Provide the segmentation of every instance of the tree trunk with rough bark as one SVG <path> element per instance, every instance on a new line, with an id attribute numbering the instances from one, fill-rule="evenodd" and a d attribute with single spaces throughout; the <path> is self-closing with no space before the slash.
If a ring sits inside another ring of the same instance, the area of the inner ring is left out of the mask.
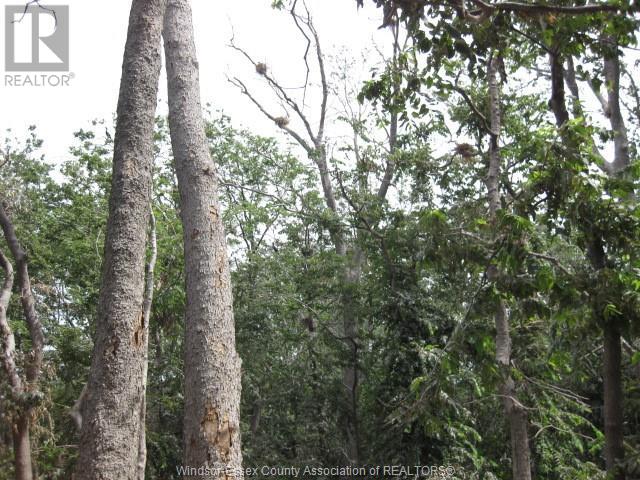
<path id="1" fill-rule="evenodd" d="M 209 467 L 220 473 L 206 478 L 226 478 L 225 469 L 234 470 L 237 479 L 242 479 L 242 462 L 239 415 L 241 384 L 241 361 L 236 351 L 232 293 L 225 235 L 218 199 L 216 169 L 208 148 L 201 109 L 198 64 L 196 56 L 190 4 L 187 0 L 169 0 L 163 33 L 166 58 L 169 99 L 169 125 L 180 196 L 180 212 L 184 233 L 185 270 L 186 286 L 185 349 L 184 467 L 189 468 Z M 197 475 L 191 478 L 205 478 Z"/>
<path id="2" fill-rule="evenodd" d="M 496 331 L 496 360 L 506 378 L 501 388 L 502 401 L 506 417 L 510 427 L 512 469 L 514 480 L 531 480 L 531 460 L 528 433 L 528 420 L 526 411 L 521 403 L 516 399 L 515 384 L 509 373 L 511 362 L 511 341 L 509 321 L 509 313 L 503 300 L 499 298 L 495 317 Z M 490 151 L 489 168 L 486 182 L 488 195 L 489 211 L 489 217 L 491 224 L 495 227 L 497 220 L 497 213 L 500 207 L 499 179 L 501 168 L 501 156 L 499 144 L 499 137 L 501 128 L 500 107 L 500 89 L 497 79 L 497 74 L 499 63 L 499 57 L 493 57 L 490 62 L 488 79 L 489 89 L 490 129 Z M 490 265 L 487 273 L 488 279 L 495 279 L 499 274 L 496 265 Z"/>
<path id="3" fill-rule="evenodd" d="M 123 62 L 114 146 L 113 172 L 103 269 L 94 348 L 86 395 L 82 407 L 82 426 L 78 461 L 75 471 L 75 480 L 137 480 L 138 449 L 134 447 L 139 436 L 145 351 L 143 301 L 146 238 L 152 182 L 153 136 L 161 60 L 161 36 L 166 0 L 133 0 Z"/>

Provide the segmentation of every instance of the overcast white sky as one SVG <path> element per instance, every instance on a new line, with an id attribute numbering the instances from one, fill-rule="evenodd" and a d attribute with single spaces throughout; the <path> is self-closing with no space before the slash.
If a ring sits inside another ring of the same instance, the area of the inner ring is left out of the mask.
<path id="1" fill-rule="evenodd" d="M 4 87 L 4 77 L 0 85 L 0 133 L 9 127 L 18 138 L 23 138 L 28 125 L 36 124 L 40 137 L 45 140 L 44 151 L 48 160 L 57 163 L 67 156 L 68 147 L 73 143 L 72 132 L 88 125 L 91 119 L 111 119 L 116 106 L 129 10 L 131 0 L 53 0 L 42 4 L 70 5 L 70 70 L 74 75 L 69 87 Z M 246 126 L 261 134 L 273 135 L 276 130 L 272 124 L 261 117 L 252 104 L 227 82 L 226 75 L 255 79 L 256 75 L 238 53 L 227 47 L 233 27 L 237 44 L 243 46 L 259 60 L 267 62 L 272 73 L 288 85 L 300 85 L 304 71 L 302 59 L 304 44 L 287 14 L 270 9 L 271 0 L 193 0 L 195 34 L 201 72 L 201 85 L 203 104 L 210 102 L 214 109 L 221 109 L 231 116 L 235 124 Z M 325 54 L 345 46 L 357 57 L 375 42 L 383 43 L 390 33 L 377 30 L 382 12 L 371 7 L 356 11 L 355 0 L 307 0 L 324 44 Z M 22 0 L 2 0 L 0 41 L 4 42 L 5 27 L 4 6 L 23 4 Z M 161 82 L 159 113 L 166 111 L 166 81 L 163 74 Z M 0 67 L 4 76 L 4 46 L 0 51 Z"/>

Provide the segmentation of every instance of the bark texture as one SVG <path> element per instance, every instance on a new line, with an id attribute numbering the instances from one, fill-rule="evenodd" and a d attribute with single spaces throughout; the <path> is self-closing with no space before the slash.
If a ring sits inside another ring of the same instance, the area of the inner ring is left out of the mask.
<path id="1" fill-rule="evenodd" d="M 310 14 L 300 15 L 294 10 L 297 2 L 293 2 L 290 13 L 296 26 L 307 42 L 311 42 L 320 79 L 321 97 L 316 131 L 304 110 L 304 105 L 297 103 L 280 83 L 266 71 L 260 73 L 277 96 L 296 116 L 305 128 L 297 131 L 267 110 L 237 77 L 230 80 L 258 109 L 261 113 L 272 121 L 303 148 L 309 158 L 315 165 L 319 174 L 323 198 L 327 209 L 331 211 L 333 219 L 327 229 L 337 254 L 343 259 L 344 267 L 341 277 L 344 287 L 340 299 L 340 309 L 337 313 L 337 320 L 342 323 L 342 339 L 345 346 L 347 359 L 342 367 L 342 395 L 336 423 L 344 438 L 344 457 L 349 464 L 356 465 L 361 462 L 361 450 L 359 430 L 358 397 L 360 380 L 359 319 L 357 291 L 366 262 L 366 257 L 358 243 L 341 223 L 340 219 L 343 214 L 338 206 L 326 144 L 325 133 L 329 88 L 320 39 Z M 396 173 L 395 155 L 397 148 L 398 124 L 398 114 L 395 110 L 390 114 L 387 157 L 383 176 L 376 193 L 378 203 L 384 201 Z M 338 174 L 337 179 L 344 198 L 354 211 L 358 213 L 363 229 L 374 233 L 365 206 L 354 205 L 348 196 Z M 393 24 L 394 36 L 393 68 L 397 68 L 400 49 L 398 42 L 399 22 Z M 354 127 L 353 144 L 354 154 L 359 165 L 361 156 L 358 140 L 359 133 Z M 231 46 L 246 58 L 259 70 L 259 64 L 244 50 L 231 42 Z M 365 178 L 360 184 L 360 190 L 364 197 L 371 191 Z M 400 84 L 394 84 L 394 96 L 400 91 Z M 359 123 L 363 119 L 354 117 L 354 123 Z M 388 262 L 387 267 L 392 271 L 392 265 Z M 391 274 L 391 285 L 393 288 L 393 275 Z"/>
<path id="2" fill-rule="evenodd" d="M 512 469 L 514 480 L 531 480 L 531 469 L 530 450 L 528 434 L 528 421 L 526 411 L 523 406 L 516 398 L 515 383 L 509 374 L 509 370 L 511 362 L 511 342 L 509 320 L 509 313 L 503 300 L 499 298 L 496 310 L 495 320 L 496 328 L 496 360 L 503 372 L 505 379 L 501 389 L 502 401 L 506 417 L 510 427 Z M 499 181 L 501 166 L 501 156 L 499 144 L 499 137 L 501 128 L 500 107 L 500 89 L 497 78 L 497 74 L 499 66 L 499 57 L 494 57 L 490 61 L 488 78 L 489 90 L 490 125 L 490 154 L 488 174 L 486 180 L 488 196 L 490 223 L 495 226 L 500 203 Z M 488 272 L 489 279 L 498 277 L 497 266 L 491 265 Z"/>
<path id="3" fill-rule="evenodd" d="M 239 415 L 241 387 L 241 361 L 236 351 L 230 270 L 224 229 L 218 199 L 215 166 L 210 154 L 206 138 L 201 108 L 198 64 L 196 56 L 190 4 L 187 0 L 169 0 L 165 20 L 164 35 L 169 97 L 169 125 L 180 196 L 180 211 L 184 234 L 186 293 L 187 300 L 185 322 L 185 406 L 184 429 L 184 465 L 189 468 L 208 467 L 219 471 L 217 478 L 226 479 L 225 468 L 234 470 L 237 478 L 242 479 L 241 469 L 242 461 Z M 192 478 L 215 478 L 200 476 L 196 475 Z"/>
<path id="4" fill-rule="evenodd" d="M 76 480 L 136 480 L 138 450 L 135 446 L 139 435 L 145 353 L 143 303 L 146 232 L 149 216 L 153 154 L 153 133 L 161 59 L 160 55 L 162 26 L 166 0 L 134 0 L 130 14 L 127 40 L 125 48 L 118 105 L 114 149 L 113 172 L 101 289 L 98 310 L 95 342 L 86 395 L 82 407 L 82 427 L 78 461 L 75 473 Z"/>

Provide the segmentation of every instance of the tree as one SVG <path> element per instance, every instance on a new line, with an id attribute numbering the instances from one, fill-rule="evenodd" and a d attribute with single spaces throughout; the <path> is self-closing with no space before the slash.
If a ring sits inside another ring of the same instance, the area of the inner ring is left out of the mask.
<path id="1" fill-rule="evenodd" d="M 145 344 L 143 348 L 146 357 L 143 363 L 142 386 L 142 399 L 140 407 L 140 424 L 138 442 L 137 476 L 138 480 L 145 480 L 145 470 L 147 458 L 146 413 L 147 408 L 146 393 L 148 382 L 148 354 L 149 336 L 150 330 L 149 325 L 153 300 L 154 290 L 154 272 L 158 254 L 157 249 L 156 220 L 151 206 L 150 219 L 149 243 L 150 249 L 150 257 L 146 265 L 145 274 L 145 287 L 143 297 L 143 330 L 142 334 Z"/>
<path id="2" fill-rule="evenodd" d="M 342 394 L 338 409 L 338 424 L 343 437 L 344 455 L 350 464 L 358 465 L 363 462 L 359 416 L 359 391 L 361 387 L 363 355 L 360 334 L 362 323 L 359 307 L 359 288 L 367 260 L 361 242 L 364 236 L 371 234 L 377 220 L 376 213 L 384 204 L 397 171 L 396 165 L 399 111 L 402 107 L 396 103 L 397 84 L 393 81 L 386 91 L 386 104 L 390 107 L 377 122 L 385 127 L 385 145 L 375 145 L 383 152 L 365 156 L 366 147 L 360 144 L 363 140 L 371 145 L 375 143 L 367 130 L 367 120 L 362 112 L 351 108 L 356 96 L 348 87 L 348 80 L 344 80 L 345 98 L 341 98 L 345 112 L 339 117 L 352 132 L 351 144 L 340 146 L 342 150 L 352 152 L 355 163 L 356 198 L 351 198 L 345 178 L 347 171 L 340 172 L 330 151 L 330 140 L 327 136 L 328 111 L 337 86 L 332 86 L 319 34 L 306 3 L 295 0 L 289 2 L 273 2 L 274 7 L 287 9 L 296 28 L 306 43 L 304 62 L 307 73 L 303 91 L 305 96 L 309 81 L 310 61 L 319 76 L 319 101 L 315 123 L 304 103 L 305 98 L 300 99 L 290 94 L 280 81 L 270 73 L 266 64 L 255 60 L 232 40 L 231 46 L 250 62 L 271 90 L 276 99 L 290 112 L 293 118 L 277 116 L 261 103 L 242 80 L 236 77 L 229 79 L 256 107 L 266 117 L 301 147 L 308 160 L 315 166 L 320 180 L 320 191 L 325 204 L 324 225 L 333 244 L 334 251 L 342 266 L 336 273 L 342 286 L 336 318 L 340 324 L 340 332 L 337 336 L 342 342 Z M 395 75 L 399 51 L 399 29 L 394 29 L 393 56 L 387 67 Z M 369 171 L 378 174 L 378 185 L 370 185 Z M 346 201 L 348 208 L 341 208 L 340 200 Z M 289 121 L 299 124 L 299 129 Z M 362 200 L 362 206 L 354 202 Z M 377 165 L 376 160 L 384 165 Z"/>
<path id="3" fill-rule="evenodd" d="M 638 90 L 633 79 L 638 18 L 623 4 L 616 4 L 629 15 L 612 14 L 610 4 L 482 2 L 384 1 L 383 22 L 393 33 L 393 56 L 371 66 L 371 54 L 362 65 L 343 50 L 323 48 L 324 90 L 314 26 L 302 0 L 278 1 L 302 36 L 301 88 L 282 83 L 276 63 L 248 62 L 273 102 L 248 79 L 233 81 L 283 133 L 284 143 L 234 128 L 230 117 L 201 115 L 189 3 L 174 0 L 163 27 L 171 93 L 171 119 L 153 119 L 150 191 L 119 207 L 139 214 L 134 233 L 140 286 L 136 313 L 143 313 L 119 344 L 142 338 L 135 374 L 109 356 L 105 367 L 136 375 L 139 397 L 120 385 L 104 394 L 131 402 L 126 425 L 116 412 L 103 425 L 127 431 L 131 478 L 178 479 L 201 465 L 217 469 L 274 465 L 451 465 L 457 478 L 631 479 L 640 473 L 640 243 Z M 0 480 L 15 479 L 13 425 L 28 408 L 32 478 L 69 480 L 82 449 L 71 414 L 90 367 L 92 340 L 105 332 L 104 307 L 99 304 L 101 266 L 105 239 L 109 195 L 124 197 L 112 177 L 113 142 L 110 127 L 97 120 L 75 134 L 69 156 L 56 172 L 31 126 L 26 141 L 15 143 L 8 131 L 2 146 L 0 189 L 17 240 L 28 257 L 29 281 L 46 342 L 36 389 L 25 381 L 34 346 L 18 295 L 9 296 L 10 271 L 19 267 L 7 247 L 0 247 L 0 353 L 13 351 L 15 368 L 28 394 L 20 410 L 8 375 L 0 375 Z M 238 355 L 242 358 L 242 400 L 237 408 L 239 372 Z M 153 117 L 150 92 L 146 93 L 144 122 Z M 77 420 L 96 422 L 86 404 Z M 322 176 L 331 188 L 335 209 L 328 204 Z M 143 214 L 141 198 L 150 203 L 154 219 Z M 325 107 L 324 132 L 319 136 L 320 114 Z M 144 369 L 149 342 L 147 382 Z"/>
<path id="4" fill-rule="evenodd" d="M 510 424 L 511 452 L 513 475 L 514 480 L 531 480 L 530 454 L 527 416 L 525 408 L 518 400 L 514 381 L 509 372 L 511 365 L 511 341 L 509 311 L 502 298 L 498 298 L 495 317 L 496 329 L 496 360 L 500 367 L 505 378 L 501 391 L 505 413 Z M 489 222 L 495 229 L 498 221 L 498 213 L 501 209 L 500 180 L 502 161 L 499 143 L 501 127 L 500 87 L 498 83 L 499 68 L 502 60 L 498 52 L 493 52 L 488 68 L 489 112 L 489 132 L 490 138 L 489 165 L 486 180 L 489 208 Z M 489 265 L 486 275 L 491 279 L 497 278 L 499 272 L 495 265 Z"/>
<path id="5" fill-rule="evenodd" d="M 28 328 L 31 342 L 31 350 L 26 356 L 26 365 L 19 365 L 16 358 L 15 338 L 8 321 L 7 314 L 14 278 L 14 272 L 11 262 L 0 249 L 0 265 L 5 273 L 4 280 L 0 293 L 0 330 L 3 346 L 3 366 L 7 376 L 10 388 L 10 404 L 3 406 L 9 410 L 13 441 L 16 480 L 32 480 L 34 463 L 32 456 L 30 437 L 30 428 L 35 410 L 42 398 L 42 393 L 38 390 L 43 361 L 44 343 L 43 329 L 36 311 L 28 268 L 27 255 L 17 238 L 13 224 L 6 211 L 7 207 L 4 199 L 0 199 L 0 224 L 6 241 L 17 268 L 17 279 L 24 318 Z M 20 370 L 25 372 L 22 378 Z"/>
<path id="6" fill-rule="evenodd" d="M 144 269 L 146 246 L 146 227 L 149 217 L 153 152 L 153 133 L 160 64 L 160 39 L 166 2 L 162 0 L 149 2 L 133 0 L 124 56 L 114 144 L 113 171 L 102 278 L 94 348 L 86 395 L 81 412 L 83 417 L 79 457 L 75 473 L 77 479 L 136 479 L 138 450 L 130 447 L 132 440 L 139 437 L 144 364 L 146 357 L 146 345 L 143 307 Z"/>
<path id="7" fill-rule="evenodd" d="M 581 104 L 572 51 L 562 45 L 565 35 L 576 35 L 574 31 L 566 32 L 558 27 L 552 37 L 553 41 L 548 49 L 552 88 L 552 96 L 550 102 L 558 129 L 569 147 L 567 153 L 578 159 L 581 155 L 580 148 L 585 144 L 590 145 L 594 159 L 598 161 L 600 169 L 612 179 L 623 178 L 630 164 L 630 146 L 620 101 L 621 53 L 619 49 L 620 42 L 625 42 L 632 27 L 622 22 L 618 25 L 615 20 L 605 17 L 596 21 L 605 31 L 614 32 L 609 34 L 601 34 L 589 45 L 602 60 L 602 72 L 607 93 L 606 100 L 600 93 L 600 86 L 587 78 L 587 82 L 602 106 L 604 116 L 608 118 L 611 127 L 613 144 L 613 158 L 608 162 L 588 135 L 581 135 L 573 129 L 565 99 L 565 82 L 574 96 L 574 122 L 586 122 L 584 111 Z M 593 320 L 603 329 L 603 379 L 605 450 L 606 471 L 616 480 L 624 480 L 625 474 L 622 465 L 624 458 L 622 361 L 621 337 L 623 329 L 628 328 L 631 319 L 625 319 L 619 314 L 609 315 L 601 298 L 596 298 L 592 305 Z M 598 224 L 599 220 L 587 219 L 578 213 L 576 226 L 582 233 L 586 258 L 599 278 L 606 276 L 606 270 L 619 268 L 611 258 L 616 253 L 611 247 L 613 229 L 605 233 Z M 591 198 L 590 216 L 597 212 L 598 198 Z M 608 189 L 605 183 L 603 191 Z M 628 199 L 621 202 L 629 203 Z"/>
<path id="8" fill-rule="evenodd" d="M 208 467 L 216 469 L 216 477 L 225 478 L 227 469 L 235 470 L 237 478 L 242 478 L 242 458 L 240 436 L 241 361 L 236 351 L 230 270 L 224 229 L 218 198 L 216 167 L 209 152 L 200 102 L 198 64 L 195 50 L 191 8 L 188 0 L 169 0 L 163 31 L 166 58 L 169 102 L 169 126 L 180 195 L 180 212 L 183 229 L 186 293 L 185 332 L 185 362 L 184 463 L 186 467 Z"/>

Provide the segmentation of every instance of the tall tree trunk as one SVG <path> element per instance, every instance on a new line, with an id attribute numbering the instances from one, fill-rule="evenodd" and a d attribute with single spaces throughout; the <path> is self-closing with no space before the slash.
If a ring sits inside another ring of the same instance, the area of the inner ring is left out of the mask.
<path id="1" fill-rule="evenodd" d="M 623 407 L 621 334 L 619 326 L 615 320 L 603 322 L 604 328 L 603 374 L 604 384 L 605 459 L 607 471 L 614 480 L 625 480 L 625 473 L 619 465 L 624 459 Z M 605 37 L 602 42 L 607 49 L 604 56 L 604 74 L 608 91 L 607 100 L 608 112 L 611 127 L 614 133 L 614 156 L 610 175 L 617 175 L 630 164 L 628 137 L 620 105 L 620 61 L 618 55 L 618 46 L 614 37 Z M 607 261 L 603 261 L 600 269 L 605 267 Z"/>
<path id="2" fill-rule="evenodd" d="M 360 248 L 356 247 L 350 256 L 345 254 L 346 270 L 343 279 L 344 283 L 342 299 L 343 332 L 348 353 L 348 357 L 343 370 L 343 385 L 346 403 L 342 423 L 345 434 L 347 458 L 351 465 L 360 465 L 360 441 L 358 409 L 359 371 L 359 345 L 357 300 L 356 294 L 361 278 L 364 255 Z"/>
<path id="3" fill-rule="evenodd" d="M 144 480 L 147 455 L 146 440 L 146 395 L 148 368 L 149 323 L 151 315 L 151 309 L 153 301 L 154 287 L 154 274 L 157 255 L 156 224 L 155 218 L 151 205 L 149 239 L 150 257 L 146 267 L 145 276 L 145 287 L 143 299 L 143 337 L 145 357 L 143 366 L 142 385 L 142 399 L 140 409 L 140 425 L 138 441 L 137 480 Z"/>
<path id="4" fill-rule="evenodd" d="M 602 306 L 597 304 L 593 306 L 593 316 L 603 327 L 604 344 L 603 355 L 605 448 L 605 462 L 607 472 L 613 480 L 625 480 L 625 473 L 618 467 L 624 458 L 623 414 L 621 334 L 616 320 L 611 321 L 603 319 Z M 609 117 L 614 136 L 614 158 L 612 164 L 604 164 L 604 170 L 612 177 L 629 165 L 629 147 L 626 129 L 620 107 L 619 91 L 620 87 L 620 63 L 617 50 L 617 44 L 614 38 L 603 36 L 602 41 L 606 49 L 604 57 L 604 72 L 608 93 L 606 102 L 601 99 L 605 115 Z M 550 54 L 552 93 L 550 104 L 556 119 L 556 125 L 560 128 L 569 120 L 564 101 L 564 85 L 561 80 L 564 74 L 562 66 L 561 56 L 555 48 Z M 588 230 L 583 233 L 588 237 L 587 256 L 592 268 L 602 271 L 608 263 L 600 232 Z M 565 138 L 572 149 L 577 150 L 576 143 L 565 134 Z"/>
<path id="5" fill-rule="evenodd" d="M 624 459 L 623 432 L 623 414 L 621 333 L 615 319 L 605 319 L 603 312 L 603 304 L 596 303 L 593 307 L 595 316 L 599 324 L 603 325 L 604 342 L 603 355 L 603 380 L 605 448 L 605 463 L 607 472 L 612 480 L 625 480 L 625 473 L 617 466 Z M 605 268 L 607 262 L 606 255 L 600 236 L 593 236 L 588 245 L 588 258 L 594 270 L 601 270 Z"/>
<path id="6" fill-rule="evenodd" d="M 169 97 L 169 125 L 180 196 L 180 211 L 184 234 L 186 293 L 187 298 L 185 324 L 185 383 L 184 466 L 193 468 L 208 467 L 221 470 L 217 478 L 225 478 L 225 469 L 234 469 L 240 479 L 242 460 L 239 415 L 241 384 L 241 361 L 236 351 L 230 270 L 224 229 L 218 200 L 216 168 L 210 154 L 206 138 L 200 100 L 198 63 L 196 56 L 190 4 L 187 0 L 169 0 L 165 20 L 164 35 Z"/>
<path id="7" fill-rule="evenodd" d="M 496 331 L 496 360 L 500 367 L 505 378 L 501 391 L 505 413 L 510 426 L 511 452 L 513 480 L 531 480 L 531 469 L 527 414 L 523 406 L 516 398 L 515 383 L 509 374 L 511 359 L 511 342 L 509 320 L 509 313 L 503 300 L 499 298 L 495 317 Z M 499 65 L 499 57 L 493 57 L 490 62 L 488 79 L 489 89 L 490 123 L 490 152 L 489 168 L 486 182 L 487 186 L 490 222 L 495 226 L 500 203 L 499 181 L 501 166 L 501 156 L 499 144 L 499 137 L 501 128 L 500 107 L 500 89 L 497 79 L 497 73 Z M 490 265 L 488 272 L 488 277 L 493 280 L 499 275 L 496 265 Z"/>
<path id="8" fill-rule="evenodd" d="M 13 419 L 13 426 L 12 424 L 13 434 L 14 460 L 16 480 L 33 480 L 33 474 L 30 440 L 30 420 L 28 412 L 21 412 L 17 417 Z"/>
<path id="9" fill-rule="evenodd" d="M 143 299 L 147 225 L 149 220 L 149 212 L 153 158 L 153 133 L 161 59 L 160 55 L 162 27 L 166 0 L 133 0 L 123 62 L 114 147 L 113 172 L 102 279 L 96 329 L 96 336 L 86 396 L 83 403 L 83 417 L 79 455 L 75 473 L 76 480 L 136 480 L 138 449 L 131 446 L 139 437 L 143 374 L 145 358 Z"/>
<path id="10" fill-rule="evenodd" d="M 603 371 L 604 383 L 604 415 L 605 437 L 605 458 L 607 470 L 613 474 L 613 480 L 625 480 L 625 475 L 617 465 L 624 459 L 623 432 L 623 402 L 621 366 L 621 337 L 619 328 L 615 325 L 605 324 L 604 337 Z"/>

